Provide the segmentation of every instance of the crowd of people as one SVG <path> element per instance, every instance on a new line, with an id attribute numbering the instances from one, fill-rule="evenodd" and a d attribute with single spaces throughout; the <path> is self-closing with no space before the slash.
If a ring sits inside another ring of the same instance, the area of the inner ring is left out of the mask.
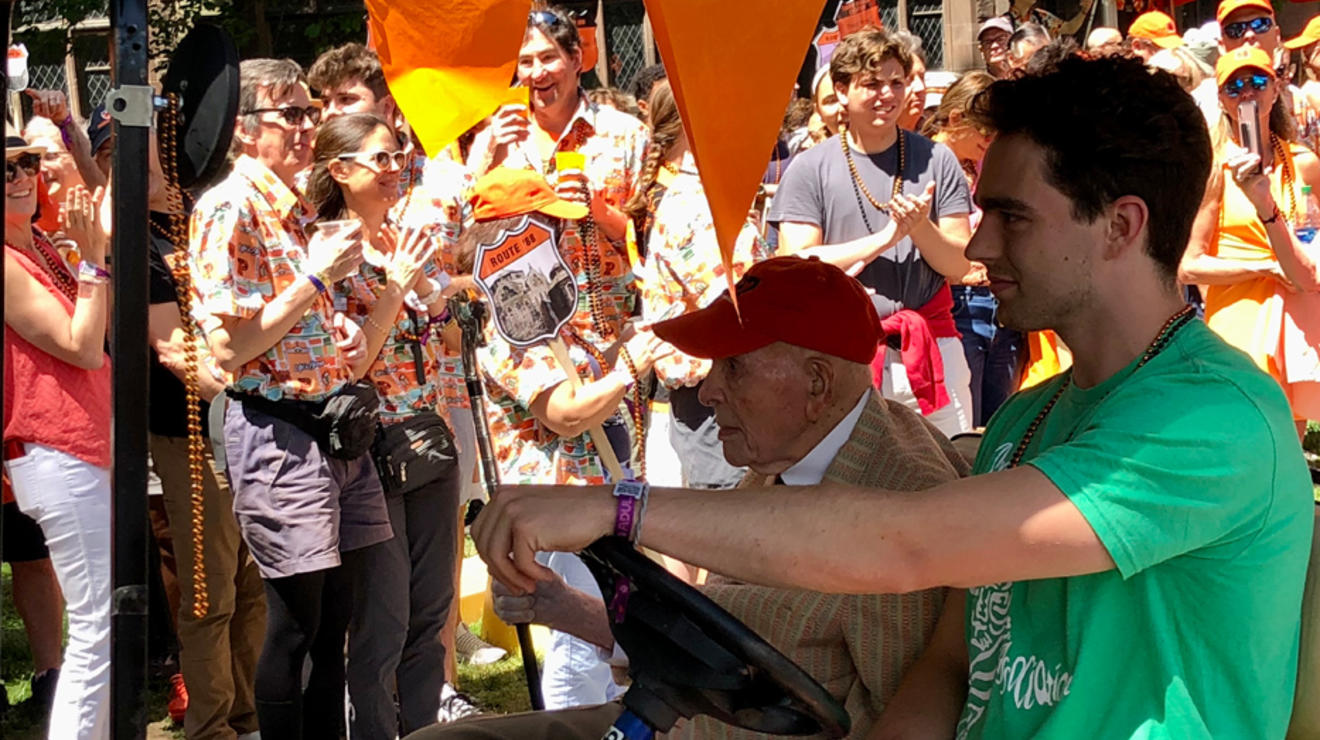
<path id="1" fill-rule="evenodd" d="M 425 151 L 394 100 L 375 52 L 356 42 L 326 51 L 306 70 L 286 59 L 243 60 L 233 146 L 224 176 L 198 193 L 178 189 L 164 131 L 149 154 L 152 522 L 179 650 L 171 710 L 189 738 L 496 737 L 601 736 L 620 715 L 627 656 L 610 632 L 604 597 L 576 550 L 615 529 L 619 475 L 658 486 L 627 533 L 811 673 L 847 709 L 856 737 L 1128 736 L 1159 723 L 1173 736 L 1281 736 L 1290 718 L 1312 498 L 1299 441 L 1320 411 L 1320 256 L 1310 244 L 1320 223 L 1320 17 L 1285 42 L 1267 0 L 1221 0 L 1216 22 L 1179 34 L 1171 17 L 1151 10 L 1126 30 L 1096 28 L 1078 45 L 1092 3 L 1064 20 L 1025 2 L 982 22 L 976 38 L 985 67 L 932 87 L 918 36 L 868 27 L 845 37 L 788 108 L 758 196 L 725 264 L 674 92 L 661 65 L 639 71 L 628 90 L 583 90 L 582 40 L 569 14 L 542 6 L 530 13 L 515 69 L 528 103 L 504 105 L 442 151 Z M 34 660 L 33 699 L 48 707 L 50 739 L 109 737 L 110 596 L 109 156 L 115 145 L 103 108 L 80 127 L 60 91 L 31 91 L 33 118 L 6 133 L 4 549 Z M 480 491 L 479 426 L 488 427 L 501 489 L 473 528 L 503 619 L 550 626 L 542 683 L 548 714 L 489 719 L 453 684 L 464 504 Z M 524 346 L 488 320 L 472 368 L 463 367 L 462 308 L 486 297 L 476 259 L 530 220 L 549 232 L 577 295 L 553 341 Z M 740 738 L 744 731 L 705 717 L 679 726 L 672 735 Z M 487 400 L 480 419 L 464 375 L 475 371 Z M 738 312 L 724 294 L 738 280 Z"/>

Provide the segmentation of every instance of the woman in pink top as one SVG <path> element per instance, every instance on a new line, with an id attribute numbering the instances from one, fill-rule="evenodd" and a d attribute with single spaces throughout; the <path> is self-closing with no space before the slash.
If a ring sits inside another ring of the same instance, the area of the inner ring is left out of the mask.
<path id="1" fill-rule="evenodd" d="M 69 267 L 46 235 L 31 224 L 37 211 L 36 173 L 40 163 L 38 150 L 16 136 L 6 138 L 4 318 L 4 461 L 19 508 L 41 525 L 68 608 L 68 643 L 51 713 L 49 739 L 109 738 L 110 620 L 110 367 L 104 349 L 108 307 L 108 273 L 103 269 L 107 238 L 97 219 L 101 192 L 91 195 L 81 186 L 70 189 L 61 218 L 66 236 L 74 242 L 82 259 L 77 271 Z"/>

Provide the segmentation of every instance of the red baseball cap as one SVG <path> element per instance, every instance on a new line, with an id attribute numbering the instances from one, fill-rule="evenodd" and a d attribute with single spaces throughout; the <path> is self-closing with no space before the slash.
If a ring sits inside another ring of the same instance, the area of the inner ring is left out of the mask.
<path id="1" fill-rule="evenodd" d="M 748 353 L 779 341 L 862 364 L 870 363 L 884 334 L 870 297 L 857 281 L 838 268 L 814 258 L 778 257 L 753 265 L 736 285 L 738 312 L 727 292 L 706 308 L 655 324 L 654 331 L 659 337 L 690 356 L 717 359 Z"/>

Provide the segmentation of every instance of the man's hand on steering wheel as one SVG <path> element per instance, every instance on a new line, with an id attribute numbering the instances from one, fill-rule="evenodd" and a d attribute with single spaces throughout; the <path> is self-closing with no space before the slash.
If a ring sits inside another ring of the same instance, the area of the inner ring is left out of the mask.
<path id="1" fill-rule="evenodd" d="M 513 594 L 533 593 L 537 582 L 556 578 L 555 574 L 534 559 L 537 551 L 559 551 L 576 552 L 603 536 L 613 533 L 616 505 L 609 486 L 502 486 L 499 492 L 483 510 L 472 526 L 472 537 L 479 553 L 488 566 L 493 577 L 506 585 Z"/>

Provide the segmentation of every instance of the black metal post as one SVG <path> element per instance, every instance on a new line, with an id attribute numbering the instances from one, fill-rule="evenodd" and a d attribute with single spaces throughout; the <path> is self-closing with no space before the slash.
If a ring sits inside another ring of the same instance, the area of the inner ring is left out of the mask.
<path id="1" fill-rule="evenodd" d="M 147 718 L 144 701 L 147 654 L 148 594 L 147 587 L 148 539 L 147 518 L 147 408 L 149 365 L 147 334 L 148 312 L 148 270 L 147 171 L 149 126 L 154 106 L 148 76 L 146 0 L 111 0 L 110 13 L 114 39 L 112 80 L 115 88 L 107 99 L 107 109 L 114 119 L 115 144 L 112 163 L 114 226 L 112 238 L 113 309 L 111 353 L 113 372 L 113 489 L 112 548 L 113 563 L 111 627 L 111 719 L 115 740 L 131 740 L 144 737 Z"/>
<path id="2" fill-rule="evenodd" d="M 485 304 L 464 299 L 451 299 L 450 308 L 462 331 L 461 351 L 466 389 L 470 399 L 479 456 L 482 465 L 483 477 L 488 498 L 494 500 L 499 480 L 498 473 L 485 415 L 484 388 L 477 371 L 476 349 L 482 342 L 481 328 L 486 310 Z M 540 684 L 539 670 L 528 623 L 520 623 L 515 625 L 532 710 L 544 710 L 544 702 Z"/>

